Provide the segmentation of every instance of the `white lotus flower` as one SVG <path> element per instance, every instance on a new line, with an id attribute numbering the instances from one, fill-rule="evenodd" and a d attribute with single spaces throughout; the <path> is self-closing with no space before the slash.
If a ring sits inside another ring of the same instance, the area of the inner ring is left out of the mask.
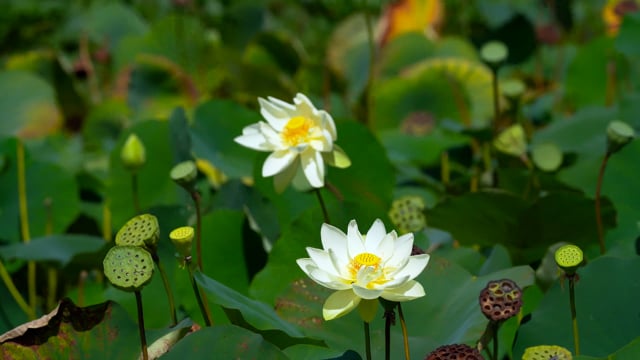
<path id="1" fill-rule="evenodd" d="M 425 295 L 422 285 L 414 280 L 425 268 L 429 260 L 429 254 L 424 254 L 411 256 L 413 237 L 411 233 L 398 237 L 395 231 L 387 233 L 381 220 L 377 219 L 365 235 L 360 233 L 355 219 L 349 223 L 346 236 L 341 230 L 324 223 L 321 229 L 321 240 L 324 249 L 306 248 L 310 258 L 297 259 L 297 263 L 310 278 L 321 285 L 337 291 L 328 297 L 323 307 L 323 316 L 326 321 L 345 315 L 356 307 L 362 299 L 371 300 L 380 297 L 390 301 L 398 302 L 411 300 Z"/>
<path id="2" fill-rule="evenodd" d="M 272 97 L 267 99 L 259 98 L 261 113 L 265 120 L 243 128 L 243 134 L 233 139 L 238 143 L 246 147 L 260 151 L 272 152 L 265 161 L 262 170 L 262 177 L 274 176 L 276 190 L 282 192 L 293 179 L 295 185 L 300 188 L 309 187 L 319 188 L 324 186 L 325 168 L 325 163 L 342 168 L 350 166 L 350 162 L 348 158 L 340 148 L 334 145 L 337 135 L 335 124 L 330 114 L 323 110 L 317 110 L 305 95 L 298 93 L 294 99 L 293 105 Z"/>

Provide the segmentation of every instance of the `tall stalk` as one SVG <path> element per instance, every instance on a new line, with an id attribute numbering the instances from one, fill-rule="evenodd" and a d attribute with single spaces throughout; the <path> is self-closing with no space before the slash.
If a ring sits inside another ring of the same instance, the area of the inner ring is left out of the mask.
<path id="1" fill-rule="evenodd" d="M 23 143 L 19 140 L 17 140 L 16 145 L 18 187 L 19 203 L 20 223 L 23 241 L 26 244 L 30 242 L 30 235 L 28 213 L 28 208 L 26 184 L 25 156 Z M 35 261 L 28 261 L 27 265 L 28 299 L 29 307 L 33 310 L 28 313 L 31 320 L 35 319 L 36 297 L 36 265 Z"/>

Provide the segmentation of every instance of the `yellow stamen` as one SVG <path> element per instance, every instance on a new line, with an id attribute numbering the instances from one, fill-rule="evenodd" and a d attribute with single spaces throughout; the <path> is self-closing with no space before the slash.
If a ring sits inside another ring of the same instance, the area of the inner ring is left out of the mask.
<path id="1" fill-rule="evenodd" d="M 282 138 L 284 142 L 291 146 L 295 146 L 301 143 L 308 142 L 310 130 L 314 124 L 310 119 L 302 116 L 295 116 L 288 121 L 283 130 L 281 134 Z"/>

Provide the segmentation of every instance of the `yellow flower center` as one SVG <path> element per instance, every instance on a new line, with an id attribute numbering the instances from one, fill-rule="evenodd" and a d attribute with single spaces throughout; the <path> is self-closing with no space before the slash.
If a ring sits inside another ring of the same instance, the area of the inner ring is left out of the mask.
<path id="1" fill-rule="evenodd" d="M 284 142 L 291 146 L 295 146 L 303 143 L 308 142 L 310 130 L 315 124 L 309 119 L 305 117 L 301 116 L 295 116 L 288 121 L 283 130 L 281 134 L 282 138 Z"/>
<path id="2" fill-rule="evenodd" d="M 350 264 L 350 269 L 354 278 L 361 267 L 365 266 L 371 266 L 377 269 L 380 264 L 381 258 L 374 254 L 365 252 L 359 254 L 353 258 Z"/>

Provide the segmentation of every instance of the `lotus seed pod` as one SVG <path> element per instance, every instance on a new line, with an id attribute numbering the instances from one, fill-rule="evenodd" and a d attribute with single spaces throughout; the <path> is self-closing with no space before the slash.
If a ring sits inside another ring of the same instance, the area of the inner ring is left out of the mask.
<path id="1" fill-rule="evenodd" d="M 479 301 L 483 314 L 490 320 L 496 322 L 504 320 L 516 315 L 519 312 L 522 305 L 522 291 L 512 280 L 506 279 L 495 281 L 490 281 L 482 291 L 479 297 Z"/>
<path id="2" fill-rule="evenodd" d="M 578 267 L 582 265 L 584 258 L 582 250 L 578 246 L 570 244 L 568 244 L 561 247 L 556 250 L 555 254 L 555 258 L 557 265 L 569 275 L 574 274 Z"/>
<path id="3" fill-rule="evenodd" d="M 515 124 L 505 129 L 494 139 L 493 143 L 496 149 L 501 152 L 512 156 L 521 157 L 527 153 L 527 141 L 524 129 L 521 124 Z"/>
<path id="4" fill-rule="evenodd" d="M 505 44 L 499 41 L 490 41 L 482 46 L 480 53 L 482 59 L 486 62 L 493 66 L 497 66 L 502 62 L 508 57 L 508 49 Z"/>
<path id="5" fill-rule="evenodd" d="M 519 79 L 510 79 L 506 80 L 500 84 L 500 89 L 503 94 L 504 95 L 511 98 L 517 98 L 521 96 L 524 92 L 526 88 L 525 84 Z"/>
<path id="6" fill-rule="evenodd" d="M 394 225 L 401 234 L 420 231 L 426 227 L 426 219 L 424 213 L 425 205 L 423 199 L 418 196 L 405 196 L 393 201 L 391 209 L 389 211 L 389 215 Z"/>
<path id="7" fill-rule="evenodd" d="M 175 229 L 168 235 L 175 246 L 179 255 L 184 258 L 190 257 L 191 253 L 191 247 L 193 238 L 195 233 L 193 227 L 188 226 L 184 226 Z"/>
<path id="8" fill-rule="evenodd" d="M 524 360 L 572 360 L 572 355 L 570 351 L 563 347 L 554 345 L 542 345 L 526 348 L 522 358 Z"/>
<path id="9" fill-rule="evenodd" d="M 146 160 L 146 153 L 145 148 L 143 144 L 140 139 L 136 135 L 132 133 L 128 137 L 123 146 L 121 152 L 121 159 L 124 166 L 128 169 L 132 171 L 136 171 L 145 164 Z"/>
<path id="10" fill-rule="evenodd" d="M 179 163 L 173 167 L 170 173 L 171 179 L 177 183 L 188 191 L 192 191 L 194 186 L 197 175 L 197 169 L 196 165 L 193 161 L 190 160 Z"/>
<path id="11" fill-rule="evenodd" d="M 145 246 L 151 249 L 154 249 L 160 237 L 160 233 L 158 221 L 154 215 L 148 214 L 141 214 L 131 219 L 120 229 L 116 235 L 115 243 L 118 245 Z"/>
<path id="12" fill-rule="evenodd" d="M 610 153 L 614 153 L 620 150 L 634 139 L 635 135 L 635 131 L 632 127 L 625 123 L 620 121 L 612 121 L 607 128 L 607 151 Z"/>
<path id="13" fill-rule="evenodd" d="M 450 345 L 441 346 L 436 349 L 426 356 L 425 360 L 484 360 L 484 357 L 480 354 L 478 350 L 469 346 L 465 344 L 454 344 Z"/>
<path id="14" fill-rule="evenodd" d="M 154 269 L 154 264 L 150 253 L 141 247 L 133 246 L 114 246 L 107 253 L 103 261 L 104 272 L 109 281 L 116 287 L 125 291 L 137 291 L 150 282 Z"/>

